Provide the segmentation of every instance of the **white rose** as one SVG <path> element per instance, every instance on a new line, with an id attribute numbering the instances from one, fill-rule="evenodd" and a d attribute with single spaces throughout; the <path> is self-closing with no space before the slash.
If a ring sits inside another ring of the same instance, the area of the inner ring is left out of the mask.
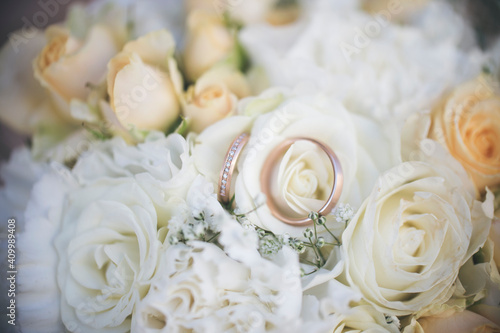
<path id="1" fill-rule="evenodd" d="M 351 286 L 363 294 L 364 298 L 378 310 L 384 313 L 396 315 L 406 315 L 420 311 L 434 304 L 441 304 L 449 300 L 456 288 L 456 280 L 461 267 L 486 241 L 490 226 L 492 214 L 492 195 L 488 194 L 486 201 L 482 203 L 474 199 L 474 189 L 465 172 L 456 161 L 449 158 L 448 163 L 436 161 L 429 163 L 420 161 L 403 163 L 381 176 L 373 190 L 348 226 L 342 237 L 346 266 L 345 270 L 347 280 Z M 445 156 L 446 152 L 442 150 L 438 154 Z"/>
<path id="2" fill-rule="evenodd" d="M 196 332 L 232 332 L 236 331 L 255 332 L 294 332 L 299 322 L 301 290 L 296 256 L 286 250 L 280 262 L 275 263 L 261 258 L 258 264 L 250 266 L 230 258 L 219 248 L 211 243 L 193 242 L 189 246 L 182 244 L 171 246 L 162 257 L 158 277 L 152 284 L 151 291 L 140 303 L 135 314 L 132 332 L 182 332 L 189 330 Z"/>
<path id="3" fill-rule="evenodd" d="M 134 127 L 140 130 L 157 130 L 164 131 L 178 118 L 180 110 L 179 100 L 177 95 L 178 87 L 175 75 L 177 70 L 175 62 L 172 57 L 175 49 L 175 42 L 171 34 L 164 30 L 159 30 L 148 34 L 136 40 L 128 42 L 124 47 L 123 51 L 111 59 L 108 65 L 107 86 L 111 107 L 114 111 L 120 123 L 127 129 Z"/>
<path id="4" fill-rule="evenodd" d="M 250 88 L 244 75 L 240 72 L 224 66 L 211 69 L 205 73 L 196 81 L 195 85 L 190 87 L 186 95 L 186 103 L 183 107 L 183 113 L 189 123 L 190 130 L 198 133 L 207 127 L 220 120 L 232 114 L 236 109 L 238 99 L 246 97 L 250 94 Z"/>
<path id="5" fill-rule="evenodd" d="M 216 14 L 198 10 L 190 13 L 187 19 L 188 30 L 186 44 L 183 57 L 186 75 L 190 81 L 195 81 L 205 72 L 218 62 L 225 59 L 233 49 L 235 45 L 235 37 L 231 32 L 224 24 L 222 17 Z"/>
<path id="6" fill-rule="evenodd" d="M 250 109 L 255 108 L 262 112 L 262 104 L 267 104 L 273 111 L 253 118 L 242 116 L 236 116 L 223 120 L 208 128 L 196 139 L 201 145 L 195 146 L 194 152 L 197 168 L 211 180 L 217 182 L 225 153 L 233 139 L 244 131 L 251 133 L 250 139 L 238 163 L 237 169 L 239 173 L 236 179 L 235 190 L 235 201 L 239 211 L 247 216 L 252 223 L 279 234 L 286 233 L 295 236 L 301 236 L 304 228 L 287 225 L 273 216 L 266 204 L 254 210 L 260 204 L 258 198 L 261 192 L 260 181 L 262 165 L 273 148 L 287 138 L 304 137 L 322 142 L 333 150 L 339 159 L 343 169 L 344 183 L 340 201 L 347 203 L 354 207 L 359 207 L 364 197 L 369 194 L 379 174 L 397 163 L 397 146 L 393 146 L 378 124 L 366 118 L 349 113 L 339 102 L 324 95 L 281 96 L 282 103 L 264 94 L 265 98 L 257 98 L 246 102 L 241 105 L 250 114 L 254 113 Z M 288 213 L 306 217 L 310 212 L 320 210 L 331 191 L 333 180 L 333 170 L 327 156 L 318 146 L 306 141 L 299 141 L 288 149 L 282 161 L 278 161 L 280 170 L 276 181 L 271 186 L 274 199 L 281 204 Z"/>
<path id="7" fill-rule="evenodd" d="M 58 284 L 61 291 L 61 318 L 67 329 L 71 331 L 101 332 L 105 331 L 126 332 L 130 329 L 131 315 L 135 306 L 148 292 L 150 281 L 155 272 L 162 241 L 158 239 L 159 231 L 166 221 L 160 221 L 156 205 L 164 201 L 163 195 L 160 191 L 147 193 L 141 186 L 141 182 L 126 178 L 118 178 L 98 181 L 90 185 L 72 192 L 67 198 L 68 202 L 62 221 L 61 230 L 55 241 L 57 251 L 60 259 L 58 265 Z"/>

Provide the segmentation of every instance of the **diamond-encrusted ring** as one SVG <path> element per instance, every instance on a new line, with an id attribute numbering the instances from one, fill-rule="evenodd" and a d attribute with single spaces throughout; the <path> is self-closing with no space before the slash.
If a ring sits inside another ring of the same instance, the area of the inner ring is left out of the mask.
<path id="1" fill-rule="evenodd" d="M 318 212 L 319 215 L 326 215 L 330 213 L 336 205 L 340 197 L 343 184 L 343 175 L 341 165 L 336 155 L 329 147 L 318 141 L 308 138 L 299 137 L 295 138 L 287 139 L 271 151 L 264 163 L 261 173 L 261 190 L 266 195 L 267 205 L 273 215 L 280 220 L 285 223 L 296 226 L 302 226 L 310 224 L 314 222 L 308 217 L 293 217 L 285 215 L 279 208 L 272 196 L 270 186 L 271 188 L 271 179 L 273 172 L 273 167 L 276 165 L 278 158 L 282 157 L 287 149 L 295 142 L 303 140 L 311 142 L 315 144 L 325 152 L 329 159 L 333 168 L 334 176 L 333 186 L 330 194 L 324 205 Z"/>
<path id="2" fill-rule="evenodd" d="M 218 197 L 219 201 L 223 203 L 227 203 L 230 201 L 231 179 L 239 156 L 244 146 L 247 142 L 250 136 L 246 133 L 243 133 L 236 138 L 232 143 L 228 150 L 225 157 L 223 166 L 221 170 L 219 181 L 219 188 Z"/>

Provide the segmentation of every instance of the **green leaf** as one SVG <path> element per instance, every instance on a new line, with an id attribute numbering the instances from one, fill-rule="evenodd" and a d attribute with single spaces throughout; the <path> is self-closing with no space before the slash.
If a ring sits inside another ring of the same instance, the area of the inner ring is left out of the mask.
<path id="1" fill-rule="evenodd" d="M 167 135 L 174 133 L 177 133 L 177 129 L 182 125 L 183 120 L 182 116 L 179 116 L 168 128 L 165 132 L 166 136 Z"/>
<path id="2" fill-rule="evenodd" d="M 177 127 L 174 132 L 183 136 L 186 136 L 188 132 L 190 122 L 189 119 L 180 117 L 182 119 L 180 123 Z"/>
<path id="3" fill-rule="evenodd" d="M 487 262 L 486 261 L 486 258 L 482 248 L 480 250 L 473 255 L 473 261 L 474 265 L 475 265 Z"/>
<path id="4" fill-rule="evenodd" d="M 239 70 L 244 73 L 248 71 L 251 66 L 250 59 L 247 52 L 239 41 L 236 35 L 235 37 L 235 44 L 232 50 L 226 58 L 219 64 L 227 65 Z"/>

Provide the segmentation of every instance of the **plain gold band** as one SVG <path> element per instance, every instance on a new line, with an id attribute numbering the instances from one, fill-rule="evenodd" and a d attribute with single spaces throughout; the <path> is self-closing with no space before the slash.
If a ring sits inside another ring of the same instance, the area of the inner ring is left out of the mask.
<path id="1" fill-rule="evenodd" d="M 308 138 L 299 137 L 286 140 L 280 144 L 269 154 L 262 167 L 260 183 L 262 192 L 266 195 L 267 205 L 274 216 L 278 219 L 287 224 L 295 226 L 303 226 L 311 224 L 313 222 L 309 217 L 301 218 L 295 218 L 284 215 L 277 206 L 272 197 L 270 188 L 271 184 L 270 180 L 273 168 L 280 156 L 295 142 L 303 140 L 312 142 L 322 149 L 327 155 L 331 163 L 334 173 L 334 181 L 332 190 L 327 200 L 322 208 L 317 213 L 321 216 L 330 214 L 331 212 L 338 202 L 342 191 L 343 181 L 343 175 L 341 165 L 336 155 L 329 147 L 318 141 Z"/>

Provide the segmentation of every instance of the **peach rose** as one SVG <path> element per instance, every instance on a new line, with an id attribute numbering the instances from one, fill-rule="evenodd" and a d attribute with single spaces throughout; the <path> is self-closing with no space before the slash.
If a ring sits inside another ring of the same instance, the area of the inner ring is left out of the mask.
<path id="1" fill-rule="evenodd" d="M 500 330 L 498 315 L 500 315 L 500 308 L 481 305 L 476 307 L 476 312 L 474 312 L 467 310 L 459 312 L 447 311 L 442 314 L 435 316 L 424 317 L 417 320 L 412 320 L 412 324 L 405 328 L 404 333 L 435 333 L 442 332 L 465 333 L 492 333 L 499 332 Z"/>
<path id="2" fill-rule="evenodd" d="M 468 172 L 474 182 L 479 193 L 483 193 L 486 186 L 493 188 L 500 185 L 500 93 L 492 80 L 486 76 L 481 76 L 477 79 L 465 83 L 459 86 L 439 103 L 429 115 L 414 115 L 409 119 L 403 132 L 403 155 L 409 156 L 421 140 L 426 137 L 435 140 L 447 148 L 453 157 L 459 161 Z"/>

